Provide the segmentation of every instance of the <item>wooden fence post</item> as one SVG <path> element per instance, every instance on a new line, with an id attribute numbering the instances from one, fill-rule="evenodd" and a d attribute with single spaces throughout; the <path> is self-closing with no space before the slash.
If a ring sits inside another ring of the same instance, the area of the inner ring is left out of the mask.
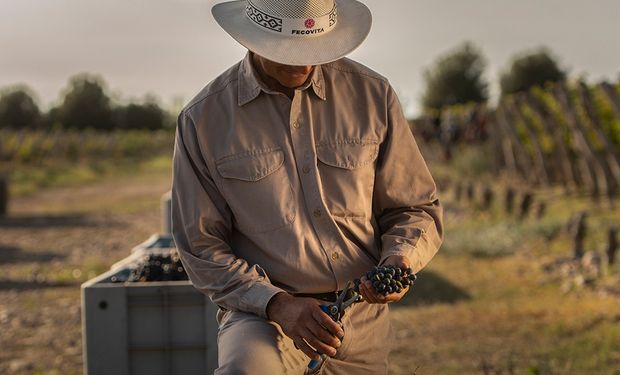
<path id="1" fill-rule="evenodd" d="M 571 232 L 573 239 L 573 248 L 572 252 L 575 259 L 581 259 L 584 253 L 584 242 L 587 232 L 587 223 L 586 225 L 587 214 L 584 212 L 579 212 L 574 218 L 571 227 Z"/>
<path id="2" fill-rule="evenodd" d="M 574 108 L 574 104 L 570 98 L 568 90 L 564 84 L 558 82 L 554 89 L 554 94 L 566 115 L 571 132 L 576 145 L 586 160 L 584 161 L 588 164 L 593 176 L 593 180 L 594 184 L 592 194 L 594 199 L 598 200 L 602 192 L 607 192 L 609 187 L 606 175 L 599 161 L 594 148 L 586 135 L 580 120 Z"/>
<path id="3" fill-rule="evenodd" d="M 487 140 L 491 143 L 494 155 L 501 155 L 501 157 L 493 159 L 497 162 L 493 163 L 494 168 L 493 173 L 498 174 L 506 168 L 514 175 L 517 175 L 514 165 L 509 165 L 510 161 L 506 159 L 508 155 L 505 155 L 502 142 L 504 138 L 502 134 L 501 128 L 500 128 L 495 110 L 488 109 L 487 116 L 487 128 L 486 126 Z"/>
<path id="4" fill-rule="evenodd" d="M 467 188 L 466 192 L 467 198 L 470 203 L 474 201 L 475 195 L 475 187 L 473 182 L 469 182 Z"/>
<path id="5" fill-rule="evenodd" d="M 531 143 L 533 150 L 533 154 L 532 158 L 534 170 L 537 176 L 537 179 L 542 186 L 548 186 L 550 181 L 548 170 L 544 162 L 549 160 L 545 156 L 541 145 L 535 132 L 534 128 L 527 118 L 523 114 L 517 104 L 511 100 L 507 100 L 506 106 L 508 113 L 511 117 L 515 118 L 523 124 L 528 138 Z M 513 121 L 513 126 L 517 126 L 516 125 Z"/>
<path id="6" fill-rule="evenodd" d="M 567 146 L 566 148 L 562 127 L 553 118 L 542 101 L 533 95 L 529 94 L 522 94 L 516 98 L 526 105 L 537 115 L 544 127 L 546 132 L 552 137 L 554 145 L 554 153 L 558 169 L 561 171 L 561 175 L 564 182 L 565 191 L 569 193 L 576 189 L 579 185 L 572 168 L 572 163 Z"/>
<path id="7" fill-rule="evenodd" d="M 515 176 L 519 176 L 519 171 L 513 148 L 510 140 L 503 129 L 502 120 L 498 110 L 494 110 L 492 114 L 493 125 L 490 131 L 490 136 L 498 153 L 502 156 L 499 167 L 505 167 L 508 171 L 509 175 Z"/>
<path id="8" fill-rule="evenodd" d="M 603 147 L 603 154 L 602 161 L 606 162 L 605 169 L 607 176 L 607 178 L 613 182 L 612 187 L 611 195 L 615 195 L 617 189 L 620 185 L 620 161 L 615 154 L 614 147 L 609 140 L 602 127 L 600 121 L 601 121 L 596 111 L 592 102 L 593 101 L 588 87 L 584 82 L 580 81 L 578 84 L 578 90 L 582 106 L 586 113 L 592 129 L 599 142 Z"/>
<path id="9" fill-rule="evenodd" d="M 503 104 L 496 109 L 498 121 L 502 128 L 510 143 L 509 149 L 513 154 L 516 163 L 520 170 L 522 176 L 531 183 L 535 184 L 538 182 L 537 177 L 538 177 L 535 173 L 531 173 L 532 167 L 532 163 L 529 156 L 512 123 Z"/>
<path id="10" fill-rule="evenodd" d="M 522 220 L 529 214 L 530 209 L 533 202 L 533 194 L 530 192 L 525 192 L 522 198 L 519 209 L 519 219 Z"/>
<path id="11" fill-rule="evenodd" d="M 484 188 L 482 196 L 482 205 L 484 210 L 490 210 L 493 201 L 494 195 L 493 190 L 488 186 Z"/>
<path id="12" fill-rule="evenodd" d="M 6 216 L 8 209 L 8 182 L 6 178 L 2 176 L 0 176 L 0 217 Z"/>

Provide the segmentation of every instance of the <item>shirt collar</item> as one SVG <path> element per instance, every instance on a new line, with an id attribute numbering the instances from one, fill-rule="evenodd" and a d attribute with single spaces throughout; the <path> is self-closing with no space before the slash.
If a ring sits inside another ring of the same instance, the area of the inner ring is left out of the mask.
<path id="1" fill-rule="evenodd" d="M 326 100 L 325 89 L 325 82 L 323 74 L 323 70 L 321 65 L 316 65 L 312 75 L 312 84 L 313 90 L 317 96 L 323 100 Z"/>
<path id="2" fill-rule="evenodd" d="M 241 63 L 238 75 L 238 105 L 242 106 L 253 100 L 263 91 L 270 94 L 272 91 L 265 87 L 262 81 L 260 80 L 251 60 L 251 52 L 248 52 Z M 315 94 L 322 100 L 326 100 L 325 91 L 325 83 L 321 65 L 316 65 L 308 83 L 301 87 L 303 91 L 311 85 Z"/>

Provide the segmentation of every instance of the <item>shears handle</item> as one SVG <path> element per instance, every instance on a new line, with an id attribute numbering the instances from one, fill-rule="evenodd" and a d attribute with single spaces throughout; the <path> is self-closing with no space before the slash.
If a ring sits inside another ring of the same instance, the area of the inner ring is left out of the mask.
<path id="1" fill-rule="evenodd" d="M 331 316 L 330 314 L 330 310 L 329 306 L 321 304 L 320 307 L 322 310 L 322 311 Z M 332 318 L 333 320 L 333 317 Z"/>
<path id="2" fill-rule="evenodd" d="M 312 374 L 319 369 L 328 356 L 324 354 L 320 354 L 320 359 L 318 360 L 313 359 L 309 362 L 306 374 Z M 329 306 L 320 304 L 322 305 L 320 305 L 321 310 L 331 317 L 330 312 Z"/>
<path id="3" fill-rule="evenodd" d="M 325 354 L 321 354 L 319 360 L 312 359 L 309 363 L 308 366 L 308 370 L 305 374 L 312 374 L 321 367 L 322 363 L 326 360 L 327 356 Z"/>

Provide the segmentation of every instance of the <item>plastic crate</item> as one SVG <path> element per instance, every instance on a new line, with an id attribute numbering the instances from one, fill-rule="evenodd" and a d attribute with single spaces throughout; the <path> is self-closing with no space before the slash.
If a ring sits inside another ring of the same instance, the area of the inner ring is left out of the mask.
<path id="1" fill-rule="evenodd" d="M 134 375 L 211 374 L 217 368 L 217 324 L 215 316 L 218 307 L 207 297 L 195 289 L 190 281 L 144 282 L 112 282 L 113 278 L 124 280 L 130 274 L 132 266 L 145 252 L 137 251 L 127 258 L 115 264 L 111 270 L 83 284 L 81 288 L 82 298 L 82 324 L 84 355 L 84 373 L 90 375 Z M 150 248 L 149 253 L 156 250 Z"/>
<path id="2" fill-rule="evenodd" d="M 133 253 L 138 251 L 154 249 L 165 248 L 174 248 L 175 246 L 174 241 L 172 235 L 168 234 L 153 234 L 145 241 L 134 247 L 131 251 Z"/>

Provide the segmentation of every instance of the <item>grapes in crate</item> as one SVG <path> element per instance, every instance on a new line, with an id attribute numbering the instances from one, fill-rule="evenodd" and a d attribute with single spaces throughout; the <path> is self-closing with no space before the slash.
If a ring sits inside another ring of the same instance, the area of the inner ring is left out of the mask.
<path id="1" fill-rule="evenodd" d="M 146 255 L 136 268 L 133 269 L 129 277 L 128 281 L 138 282 L 161 281 L 169 281 L 188 280 L 188 277 L 180 260 L 176 251 L 171 251 L 169 255 L 155 254 Z"/>

